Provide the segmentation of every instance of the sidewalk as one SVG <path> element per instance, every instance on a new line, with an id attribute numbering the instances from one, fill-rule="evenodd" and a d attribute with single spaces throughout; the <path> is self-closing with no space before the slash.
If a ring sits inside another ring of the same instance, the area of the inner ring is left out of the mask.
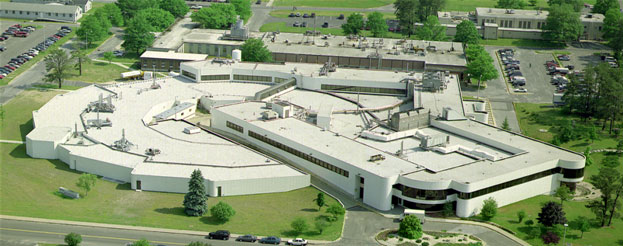
<path id="1" fill-rule="evenodd" d="M 58 224 L 79 226 L 104 228 L 125 230 L 144 231 L 161 233 L 180 234 L 199 236 L 207 236 L 210 232 L 198 231 L 182 230 L 159 228 L 136 226 L 109 224 L 89 222 L 83 222 L 60 220 L 47 219 L 27 217 L 4 215 L 0 215 L 0 219 L 13 220 L 35 222 L 39 223 Z M 331 241 L 313 240 L 308 240 L 309 244 L 324 244 L 331 243 Z M 240 234 L 231 234 L 230 237 L 231 239 L 241 236 Z M 281 237 L 282 241 L 287 241 L 293 238 L 282 238 Z M 257 236 L 260 238 L 264 236 Z"/>

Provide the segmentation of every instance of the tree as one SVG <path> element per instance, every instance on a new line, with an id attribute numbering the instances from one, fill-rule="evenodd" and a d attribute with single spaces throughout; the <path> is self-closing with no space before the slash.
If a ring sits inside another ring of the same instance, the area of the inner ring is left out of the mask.
<path id="1" fill-rule="evenodd" d="M 228 204 L 222 201 L 220 201 L 210 209 L 211 215 L 218 219 L 219 221 L 224 222 L 228 221 L 228 220 L 236 214 L 235 210 Z"/>
<path id="2" fill-rule="evenodd" d="M 419 5 L 420 7 L 416 9 L 418 14 L 418 20 L 423 22 L 425 20 L 430 16 L 437 16 L 437 12 L 445 7 L 445 0 L 419 0 Z"/>
<path id="3" fill-rule="evenodd" d="M 424 24 L 416 29 L 416 35 L 419 39 L 433 41 L 446 41 L 446 27 L 442 26 L 439 22 L 437 16 L 429 16 Z"/>
<path id="4" fill-rule="evenodd" d="M 85 42 L 89 47 L 92 42 L 97 41 L 103 40 L 108 34 L 108 29 L 106 25 L 95 16 L 86 16 L 82 22 L 80 23 L 80 27 L 77 29 L 76 34 L 82 42 Z"/>
<path id="5" fill-rule="evenodd" d="M 242 61 L 259 62 L 270 62 L 272 59 L 272 54 L 270 50 L 265 46 L 263 41 L 258 38 L 249 38 L 241 45 Z"/>
<path id="6" fill-rule="evenodd" d="M 331 204 L 326 210 L 326 212 L 332 215 L 332 220 L 335 221 L 339 215 L 341 215 L 345 214 L 345 209 L 339 204 Z"/>
<path id="7" fill-rule="evenodd" d="M 561 205 L 557 203 L 551 201 L 544 204 L 541 209 L 541 212 L 538 214 L 537 221 L 543 225 L 549 227 L 551 227 L 557 224 L 563 224 L 567 223 L 564 212 Z"/>
<path id="8" fill-rule="evenodd" d="M 597 131 L 595 127 L 594 126 L 590 126 L 592 127 L 588 128 L 588 133 L 587 131 L 588 139 L 590 139 L 592 144 L 593 142 L 594 144 L 594 140 L 598 139 Z"/>
<path id="9" fill-rule="evenodd" d="M 619 58 L 623 49 L 623 13 L 619 12 L 618 9 L 611 9 L 606 11 L 603 26 L 603 38 L 608 41 L 608 46 L 612 49 Z"/>
<path id="10" fill-rule="evenodd" d="M 324 194 L 321 192 L 320 192 L 317 194 L 317 198 L 315 199 L 314 200 L 319 208 L 318 209 L 319 212 L 321 208 L 326 205 L 325 200 Z"/>
<path id="11" fill-rule="evenodd" d="M 465 52 L 467 57 L 468 62 L 467 67 L 467 72 L 471 78 L 478 78 L 478 87 L 480 87 L 481 81 L 486 81 L 497 78 L 498 74 L 497 70 L 493 64 L 493 60 L 486 50 L 482 46 L 476 45 L 472 45 L 467 48 Z"/>
<path id="12" fill-rule="evenodd" d="M 110 65 L 112 61 L 114 57 L 114 56 L 113 52 L 109 51 L 104 53 L 103 54 L 103 58 L 108 61 L 109 61 L 109 63 Z"/>
<path id="13" fill-rule="evenodd" d="M 448 217 L 454 215 L 454 207 L 452 202 L 446 202 L 443 207 L 442 214 L 443 217 Z"/>
<path id="14" fill-rule="evenodd" d="M 45 80 L 49 82 L 57 82 L 59 90 L 61 88 L 63 80 L 70 76 L 69 71 L 74 63 L 73 59 L 67 55 L 65 51 L 61 49 L 56 49 L 52 51 L 44 59 L 46 66 L 46 71 L 49 73 L 45 75 Z"/>
<path id="15" fill-rule="evenodd" d="M 159 0 L 116 0 L 116 4 L 120 10 L 123 16 L 126 21 L 134 17 L 135 14 L 139 11 L 143 9 L 152 8 L 159 8 Z"/>
<path id="16" fill-rule="evenodd" d="M 170 13 L 164 10 L 156 8 L 147 8 L 137 12 L 134 18 L 144 18 L 149 24 L 151 26 L 150 31 L 153 32 L 162 32 L 174 23 L 175 17 Z"/>
<path id="17" fill-rule="evenodd" d="M 561 185 L 558 189 L 556 189 L 554 196 L 560 199 L 560 203 L 561 207 L 563 206 L 563 202 L 566 201 L 570 200 L 572 197 L 572 193 L 570 189 L 566 186 L 565 185 Z"/>
<path id="18" fill-rule="evenodd" d="M 106 4 L 102 7 L 96 10 L 96 14 L 97 13 L 102 16 L 107 17 L 112 25 L 118 27 L 123 26 L 124 22 L 123 16 L 119 7 L 115 4 L 111 3 L 112 4 Z"/>
<path id="19" fill-rule="evenodd" d="M 145 239 L 140 239 L 142 240 L 137 241 L 132 244 L 132 246 L 151 246 L 149 241 Z"/>
<path id="20" fill-rule="evenodd" d="M 541 229 L 538 227 L 532 227 L 528 232 L 529 239 L 530 238 L 536 238 L 540 236 L 541 234 Z"/>
<path id="21" fill-rule="evenodd" d="M 383 14 L 377 11 L 374 12 L 368 15 L 368 20 L 366 24 L 369 28 L 372 33 L 374 37 L 382 37 L 386 34 L 388 30 L 388 26 L 384 18 L 383 19 Z"/>
<path id="22" fill-rule="evenodd" d="M 147 20 L 143 18 L 134 18 L 129 21 L 127 27 L 125 30 L 125 34 L 123 37 L 124 41 L 122 45 L 126 50 L 130 50 L 135 51 L 138 56 L 141 52 L 152 44 L 154 40 L 154 34 L 150 33 L 151 27 Z"/>
<path id="23" fill-rule="evenodd" d="M 186 4 L 184 0 L 160 0 L 159 5 L 160 8 L 172 14 L 173 16 L 178 17 L 183 17 L 188 11 L 189 13 L 189 8 L 187 4 Z"/>
<path id="24" fill-rule="evenodd" d="M 308 225 L 305 219 L 301 217 L 296 217 L 291 223 L 291 228 L 292 228 L 294 233 L 297 235 L 301 234 L 303 231 L 307 230 L 308 226 Z"/>
<path id="25" fill-rule="evenodd" d="M 454 37 L 454 41 L 456 42 L 460 42 L 464 44 L 478 44 L 480 40 L 480 36 L 477 29 L 476 28 L 475 24 L 471 21 L 467 20 L 463 20 L 456 28 L 456 34 Z"/>
<path id="26" fill-rule="evenodd" d="M 525 7 L 526 3 L 522 0 L 497 0 L 496 7 L 495 5 L 496 8 L 513 9 L 522 9 Z"/>
<path id="27" fill-rule="evenodd" d="M 237 15 L 234 6 L 227 4 L 213 4 L 207 8 L 203 8 L 196 12 L 191 15 L 191 21 L 199 23 L 202 28 L 217 29 L 225 29 L 230 27 L 236 20 Z"/>
<path id="28" fill-rule="evenodd" d="M 623 155 L 623 139 L 619 140 L 619 141 L 616 147 L 617 152 L 619 155 Z"/>
<path id="29" fill-rule="evenodd" d="M 75 66 L 79 71 L 79 75 L 82 75 L 82 67 L 83 63 L 90 63 L 91 61 L 91 59 L 89 58 L 87 53 L 86 50 L 83 50 L 78 47 L 74 47 L 76 48 L 71 52 L 72 58 L 76 61 Z"/>
<path id="30" fill-rule="evenodd" d="M 590 229 L 590 223 L 588 219 L 586 217 L 580 216 L 581 217 L 577 217 L 571 224 L 573 229 L 575 229 L 581 231 L 581 238 L 583 238 L 583 233 L 589 231 Z"/>
<path id="31" fill-rule="evenodd" d="M 602 167 L 597 175 L 592 175 L 589 182 L 596 188 L 600 190 L 602 194 L 601 193 L 600 199 L 591 201 L 586 205 L 596 216 L 600 223 L 602 227 L 606 225 L 606 220 L 609 216 L 610 209 L 613 207 L 613 196 L 617 188 L 617 183 L 619 183 L 621 178 L 619 172 L 615 169 L 607 167 Z"/>
<path id="32" fill-rule="evenodd" d="M 85 190 L 85 196 L 87 196 L 89 191 L 95 186 L 97 180 L 97 176 L 95 174 L 83 173 L 78 179 L 76 186 Z"/>
<path id="33" fill-rule="evenodd" d="M 567 4 L 571 6 L 573 11 L 578 12 L 583 8 L 583 1 L 579 0 L 548 0 L 547 2 L 550 7 L 550 8 L 555 5 L 558 5 Z"/>
<path id="34" fill-rule="evenodd" d="M 590 153 L 591 149 L 590 145 L 589 147 L 588 145 L 584 152 L 584 155 L 586 159 L 585 164 L 587 166 L 589 166 L 593 164 L 593 160 Z"/>
<path id="35" fill-rule="evenodd" d="M 507 118 L 506 116 L 502 124 L 502 129 L 509 131 L 510 130 L 509 123 Z"/>
<path id="36" fill-rule="evenodd" d="M 538 1 L 539 0 L 528 0 L 528 1 L 531 7 L 532 6 L 536 6 L 536 5 Z"/>
<path id="37" fill-rule="evenodd" d="M 404 217 L 404 218 L 400 223 L 398 231 L 398 234 L 403 237 L 411 239 L 417 239 L 422 237 L 422 228 L 420 219 L 416 216 L 412 215 L 408 215 Z"/>
<path id="38" fill-rule="evenodd" d="M 566 43 L 574 40 L 578 40 L 583 32 L 583 26 L 579 17 L 579 13 L 573 11 L 572 6 L 567 4 L 563 4 L 561 5 L 554 5 L 550 7 L 549 13 L 546 19 L 546 23 L 542 26 L 543 31 L 542 35 L 545 39 L 553 41 Z"/>
<path id="39" fill-rule="evenodd" d="M 320 234 L 322 234 L 325 229 L 329 226 L 329 222 L 325 219 L 324 218 L 320 218 L 315 221 L 314 226 L 319 233 Z"/>
<path id="40" fill-rule="evenodd" d="M 205 190 L 204 179 L 200 170 L 196 168 L 192 173 L 190 178 L 188 191 L 184 198 L 183 204 L 185 208 L 185 213 L 189 216 L 202 216 L 206 212 L 207 208 L 207 195 Z"/>
<path id="41" fill-rule="evenodd" d="M 541 237 L 544 243 L 547 244 L 558 244 L 558 243 L 560 240 L 560 236 L 559 236 L 553 232 L 549 231 L 548 231 L 541 236 Z"/>
<path id="42" fill-rule="evenodd" d="M 618 0 L 597 0 L 594 5 L 592 11 L 594 13 L 606 14 L 607 11 L 611 9 L 619 10 L 619 4 Z"/>
<path id="43" fill-rule="evenodd" d="M 345 23 L 341 26 L 344 33 L 344 34 L 349 35 L 349 34 L 358 35 L 361 31 L 364 25 L 363 16 L 359 13 L 351 13 L 347 18 L 347 22 Z"/>
<path id="44" fill-rule="evenodd" d="M 615 169 L 621 164 L 617 155 L 609 155 L 605 157 L 602 162 L 603 166 Z"/>
<path id="45" fill-rule="evenodd" d="M 416 11 L 419 9 L 420 5 L 418 0 L 396 0 L 394 4 L 396 18 L 399 20 L 399 24 L 404 35 L 410 36 L 415 33 L 415 23 L 419 20 L 418 15 Z"/>
<path id="46" fill-rule="evenodd" d="M 79 245 L 82 241 L 82 238 L 80 234 L 74 233 L 73 232 L 68 234 L 67 234 L 64 239 L 64 242 L 69 246 L 75 246 Z"/>
<path id="47" fill-rule="evenodd" d="M 493 197 L 489 197 L 489 198 L 483 201 L 483 206 L 480 212 L 481 216 L 484 220 L 489 220 L 493 218 L 497 213 L 497 203 Z"/>
<path id="48" fill-rule="evenodd" d="M 245 24 L 251 16 L 252 15 L 251 6 L 251 2 L 248 0 L 230 0 L 230 4 L 234 6 L 235 12 L 241 17 L 239 18 L 245 21 Z"/>
<path id="49" fill-rule="evenodd" d="M 526 214 L 524 210 L 521 210 L 517 212 L 518 222 L 521 223 L 526 216 Z"/>

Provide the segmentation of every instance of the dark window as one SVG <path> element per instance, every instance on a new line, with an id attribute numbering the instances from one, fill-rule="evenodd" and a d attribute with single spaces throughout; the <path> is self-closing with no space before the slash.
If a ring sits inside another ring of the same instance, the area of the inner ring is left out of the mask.
<path id="1" fill-rule="evenodd" d="M 573 179 L 580 178 L 584 176 L 584 168 L 580 169 L 564 169 L 563 167 L 562 171 L 564 179 L 565 178 Z"/>
<path id="2" fill-rule="evenodd" d="M 297 150 L 278 142 L 259 134 L 252 131 L 248 131 L 248 135 L 251 137 L 268 144 L 296 156 L 309 162 L 313 163 L 326 169 L 330 170 L 343 176 L 349 178 L 349 172 L 345 170 L 333 165 L 309 155 Z"/>
<path id="3" fill-rule="evenodd" d="M 263 76 L 245 75 L 240 75 L 234 74 L 234 80 L 245 81 L 251 81 L 268 82 L 272 82 L 272 77 L 270 76 Z"/>
<path id="4" fill-rule="evenodd" d="M 321 90 L 337 91 L 346 92 L 354 92 L 369 93 L 384 94 L 405 95 L 407 90 L 403 89 L 379 88 L 367 87 L 352 86 L 336 85 L 332 85 L 324 84 L 322 85 L 321 86 Z"/>
<path id="5" fill-rule="evenodd" d="M 559 167 L 558 167 L 527 176 L 513 180 L 483 189 L 469 193 L 459 193 L 458 196 L 461 199 L 469 199 L 477 197 L 497 191 L 508 188 L 528 182 L 555 174 L 562 172 Z"/>
<path id="6" fill-rule="evenodd" d="M 403 206 L 408 208 L 415 209 L 422 209 L 428 211 L 439 211 L 443 210 L 443 208 L 444 204 L 425 204 L 407 201 L 408 200 L 403 200 Z"/>
<path id="7" fill-rule="evenodd" d="M 183 70 L 182 71 L 182 75 L 189 77 L 193 79 L 196 79 L 195 73 L 194 75 L 193 73 Z"/>
<path id="8" fill-rule="evenodd" d="M 243 127 L 240 126 L 229 121 L 227 121 L 226 124 L 227 127 L 232 129 L 241 133 L 243 133 L 244 130 Z"/>
<path id="9" fill-rule="evenodd" d="M 230 75 L 226 74 L 221 74 L 223 75 L 202 75 L 201 78 L 202 81 L 206 81 L 221 80 L 228 80 L 230 79 Z"/>

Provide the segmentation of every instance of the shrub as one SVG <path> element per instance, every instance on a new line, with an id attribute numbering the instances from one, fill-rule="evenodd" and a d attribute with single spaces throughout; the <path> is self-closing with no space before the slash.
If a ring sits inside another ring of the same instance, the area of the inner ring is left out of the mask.
<path id="1" fill-rule="evenodd" d="M 424 242 L 423 241 L 422 246 L 429 246 L 429 242 Z"/>
<path id="2" fill-rule="evenodd" d="M 527 220 L 527 222 L 526 220 L 524 224 L 530 226 L 534 224 L 534 221 L 532 220 Z"/>
<path id="3" fill-rule="evenodd" d="M 69 246 L 75 246 L 79 245 L 82 241 L 81 235 L 72 232 L 72 233 L 67 234 L 64 239 L 65 243 Z"/>
<path id="4" fill-rule="evenodd" d="M 497 213 L 497 203 L 494 198 L 491 197 L 483 201 L 483 206 L 481 210 L 481 215 L 483 219 L 488 220 L 492 219 Z"/>
<path id="5" fill-rule="evenodd" d="M 545 244 L 558 244 L 559 240 L 560 242 L 560 237 L 553 232 L 549 231 L 547 232 L 541 236 L 542 239 Z"/>
<path id="6" fill-rule="evenodd" d="M 528 232 L 528 238 L 532 239 L 535 238 L 539 237 L 541 234 L 541 229 L 538 227 L 532 227 Z"/>
<path id="7" fill-rule="evenodd" d="M 186 246 L 211 246 L 211 244 L 203 242 L 197 241 L 193 241 L 195 242 L 192 242 Z"/>
<path id="8" fill-rule="evenodd" d="M 305 219 L 301 217 L 298 217 L 291 222 L 291 226 L 293 230 L 297 235 L 300 234 L 308 228 L 308 225 Z"/>
<path id="9" fill-rule="evenodd" d="M 403 237 L 411 239 L 419 239 L 422 235 L 422 228 L 420 220 L 415 216 L 411 215 L 407 215 L 401 222 L 399 226 L 398 234 Z"/>
<path id="10" fill-rule="evenodd" d="M 421 243 L 422 241 L 423 240 L 420 239 L 416 240 L 416 243 Z"/>
<path id="11" fill-rule="evenodd" d="M 519 223 L 521 223 L 526 216 L 526 215 L 525 211 L 521 210 L 522 211 L 517 212 L 517 215 Z"/>
<path id="12" fill-rule="evenodd" d="M 210 209 L 211 215 L 215 217 L 219 220 L 223 222 L 225 222 L 235 215 L 235 210 L 228 204 L 224 202 L 221 201 L 215 205 Z"/>

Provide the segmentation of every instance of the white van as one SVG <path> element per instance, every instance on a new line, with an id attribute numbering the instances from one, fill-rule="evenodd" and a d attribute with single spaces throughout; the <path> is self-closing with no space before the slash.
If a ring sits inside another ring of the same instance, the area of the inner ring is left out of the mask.
<path id="1" fill-rule="evenodd" d="M 423 225 L 425 222 L 425 210 L 408 209 L 404 209 L 404 213 L 400 215 L 400 221 L 401 221 L 408 215 L 410 215 L 418 217 Z"/>

